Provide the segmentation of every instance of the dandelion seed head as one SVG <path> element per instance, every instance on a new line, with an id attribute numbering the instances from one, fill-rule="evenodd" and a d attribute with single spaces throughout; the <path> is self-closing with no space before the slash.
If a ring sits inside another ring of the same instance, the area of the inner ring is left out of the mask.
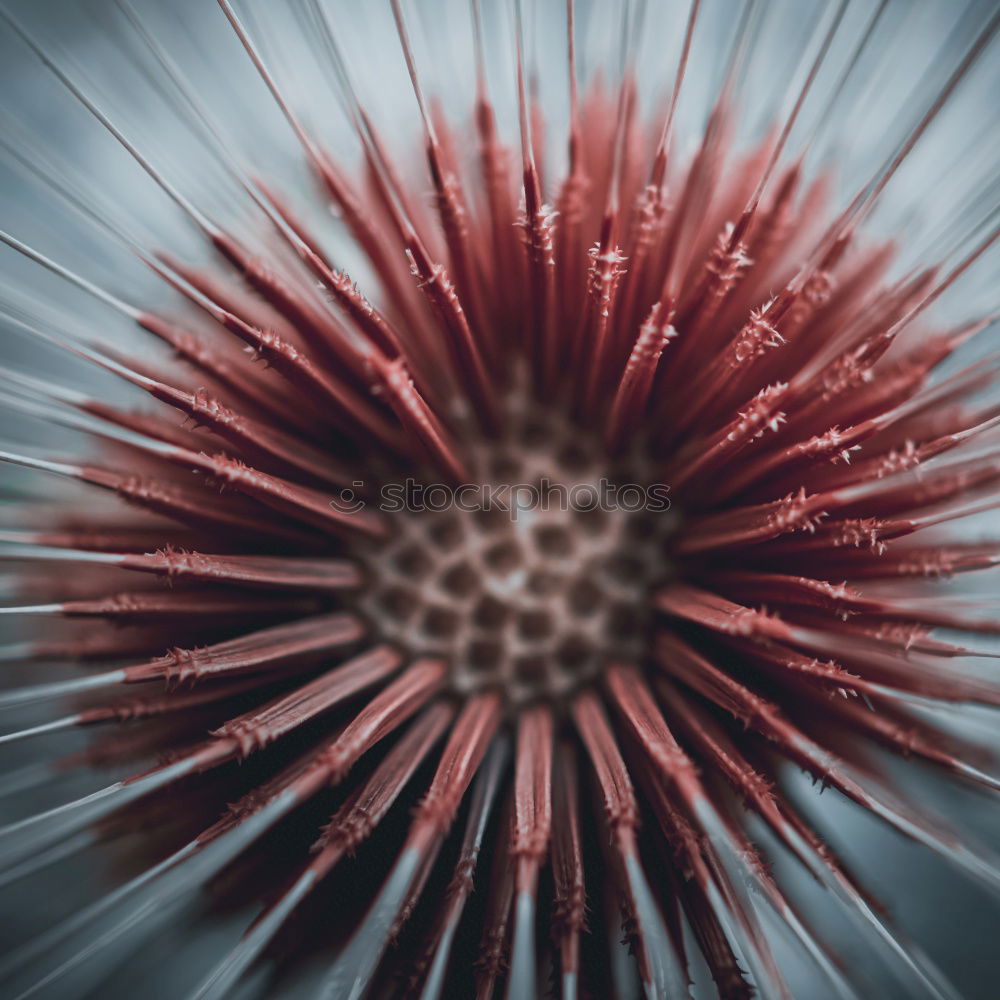
<path id="1" fill-rule="evenodd" d="M 918 779 L 988 798 L 1000 788 L 995 757 L 969 720 L 1000 705 L 990 584 L 1000 549 L 988 530 L 997 508 L 995 289 L 997 246 L 994 128 L 996 5 L 752 1 L 382 4 L 218 2 L 218 9 L 119 2 L 44 21 L 16 4 L 2 7 L 4 73 L 20 96 L 0 112 L 4 207 L 0 404 L 11 417 L 0 450 L 11 484 L 0 514 L 1 618 L 14 640 L 1 648 L 0 751 L 28 754 L 0 788 L 18 807 L 0 831 L 0 881 L 26 926 L 0 968 L 11 995 L 123 993 L 136 976 L 161 995 L 578 997 L 791 996 L 955 996 L 953 988 L 851 866 L 833 816 L 843 802 L 989 889 L 1000 890 L 1000 864 L 962 817 L 924 798 Z M 794 772 L 832 794 L 806 800 Z M 33 926 L 34 897 L 59 909 Z M 88 18 L 86 44 L 68 38 Z"/>

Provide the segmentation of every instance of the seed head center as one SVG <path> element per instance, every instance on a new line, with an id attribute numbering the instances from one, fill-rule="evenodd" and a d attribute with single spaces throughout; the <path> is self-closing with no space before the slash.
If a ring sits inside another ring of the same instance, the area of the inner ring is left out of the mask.
<path id="1" fill-rule="evenodd" d="M 569 419 L 536 406 L 521 407 L 503 438 L 478 444 L 476 450 L 477 481 L 454 491 L 423 482 L 408 492 L 405 508 L 392 513 L 393 539 L 368 557 L 369 581 L 362 606 L 384 640 L 402 647 L 409 655 L 443 658 L 449 665 L 452 689 L 463 695 L 495 687 L 512 707 L 539 700 L 561 701 L 598 676 L 606 662 L 643 660 L 648 642 L 650 591 L 670 574 L 665 545 L 676 524 L 667 491 L 650 485 L 645 463 L 629 460 L 611 463 L 596 441 L 581 435 Z"/>

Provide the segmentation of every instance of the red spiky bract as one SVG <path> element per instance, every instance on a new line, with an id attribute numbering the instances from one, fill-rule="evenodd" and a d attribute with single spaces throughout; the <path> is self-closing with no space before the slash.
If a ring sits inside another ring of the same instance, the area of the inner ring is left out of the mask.
<path id="1" fill-rule="evenodd" d="M 686 996 L 693 940 L 721 997 L 789 995 L 767 928 L 781 924 L 838 991 L 852 976 L 791 900 L 744 826 L 741 803 L 895 961 L 908 988 L 943 996 L 936 971 L 899 935 L 781 787 L 786 760 L 997 889 L 994 860 L 904 795 L 872 743 L 996 791 L 979 749 L 914 711 L 915 699 L 1000 705 L 1000 688 L 948 664 L 978 650 L 936 638 L 935 627 L 996 634 L 996 621 L 927 587 L 927 579 L 994 566 L 998 545 L 941 536 L 938 526 L 996 505 L 997 458 L 967 449 L 994 428 L 997 408 L 961 405 L 996 375 L 983 361 L 932 384 L 934 370 L 987 321 L 944 330 L 923 326 L 925 310 L 993 245 L 994 231 L 953 264 L 887 280 L 894 247 L 864 242 L 860 226 L 882 189 L 996 30 L 991 20 L 887 168 L 839 214 L 828 206 L 828 178 L 806 182 L 801 159 L 787 163 L 785 143 L 816 73 L 810 72 L 789 119 L 745 155 L 731 148 L 737 46 L 699 148 L 686 162 L 672 149 L 673 120 L 700 5 L 693 4 L 670 101 L 653 122 L 641 118 L 631 69 L 613 93 L 596 84 L 578 95 L 572 54 L 568 169 L 560 181 L 546 163 L 518 42 L 519 153 L 500 139 L 480 56 L 472 123 L 456 131 L 423 97 L 401 5 L 392 6 L 420 109 L 433 198 L 385 155 L 385 145 L 344 77 L 346 102 L 364 143 L 364 174 L 354 179 L 299 122 L 235 12 L 222 0 L 224 12 L 292 126 L 326 195 L 373 264 L 379 287 L 366 298 L 270 186 L 236 171 L 273 230 L 255 249 L 165 186 L 217 254 L 209 269 L 136 248 L 148 265 L 204 315 L 203 334 L 98 288 L 10 236 L 6 243 L 96 295 L 173 350 L 179 364 L 160 370 L 73 337 L 34 331 L 151 395 L 162 407 L 145 414 L 54 390 L 61 420 L 107 440 L 102 459 L 74 462 L 4 456 L 120 495 L 140 512 L 132 523 L 56 508 L 4 535 L 28 563 L 17 613 L 87 621 L 15 648 L 17 660 L 119 660 L 122 665 L 6 692 L 5 706 L 83 697 L 80 707 L 2 737 L 4 743 L 70 727 L 128 723 L 60 766 L 115 765 L 122 779 L 101 792 L 0 830 L 3 869 L 33 871 L 75 844 L 156 823 L 148 864 L 3 963 L 17 990 L 54 975 L 73 994 L 93 956 L 156 933 L 159 916 L 206 886 L 264 901 L 242 939 L 212 963 L 198 997 L 227 995 L 270 954 L 295 958 L 318 899 L 351 898 L 313 934 L 330 958 L 320 983 L 325 996 L 453 996 L 612 995 L 630 961 L 647 996 Z M 544 472 L 565 485 L 611 480 L 671 487 L 671 512 L 542 512 L 540 520 L 377 509 L 379 488 L 405 480 L 486 486 Z M 113 129 L 72 78 L 54 67 L 70 91 Z M 814 70 L 840 25 L 834 15 Z M 476 143 L 473 168 L 456 150 Z M 633 959 L 616 953 L 623 928 Z M 115 136 L 166 186 L 121 133 Z"/>

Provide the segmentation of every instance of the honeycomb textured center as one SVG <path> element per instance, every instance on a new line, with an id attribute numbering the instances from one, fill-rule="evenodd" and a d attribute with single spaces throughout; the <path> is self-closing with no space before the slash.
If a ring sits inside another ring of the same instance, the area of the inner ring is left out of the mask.
<path id="1" fill-rule="evenodd" d="M 424 484 L 410 508 L 391 514 L 393 539 L 367 557 L 370 580 L 361 605 L 384 639 L 414 656 L 440 657 L 450 663 L 453 690 L 464 695 L 488 688 L 500 689 L 511 707 L 537 700 L 559 700 L 596 678 L 606 662 L 642 660 L 648 643 L 649 591 L 671 576 L 666 541 L 675 528 L 675 516 L 660 497 L 650 503 L 645 462 L 632 458 L 611 463 L 594 441 L 584 439 L 568 419 L 531 405 L 515 410 L 502 440 L 478 444 L 473 458 L 478 480 L 461 491 L 460 501 L 450 503 L 444 490 Z"/>

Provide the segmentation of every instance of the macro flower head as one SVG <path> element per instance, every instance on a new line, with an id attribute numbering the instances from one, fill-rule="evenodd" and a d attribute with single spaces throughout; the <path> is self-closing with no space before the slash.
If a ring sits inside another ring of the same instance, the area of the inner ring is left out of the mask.
<path id="1" fill-rule="evenodd" d="M 996 94 L 999 11 L 994 0 L 919 5 L 908 0 L 460 0 L 101 2 L 79 6 L 0 5 L 4 75 L 0 136 L 3 504 L 0 508 L 0 618 L 11 632 L 0 652 L 0 888 L 9 936 L 0 959 L 0 982 L 10 997 L 506 997 L 987 997 L 998 966 L 986 943 L 998 911 L 971 893 L 1000 890 L 996 847 L 996 603 L 998 448 Z M 955 914 L 913 920 L 913 902 L 947 873 Z M 945 952 L 951 916 L 968 925 L 966 967 Z"/>

